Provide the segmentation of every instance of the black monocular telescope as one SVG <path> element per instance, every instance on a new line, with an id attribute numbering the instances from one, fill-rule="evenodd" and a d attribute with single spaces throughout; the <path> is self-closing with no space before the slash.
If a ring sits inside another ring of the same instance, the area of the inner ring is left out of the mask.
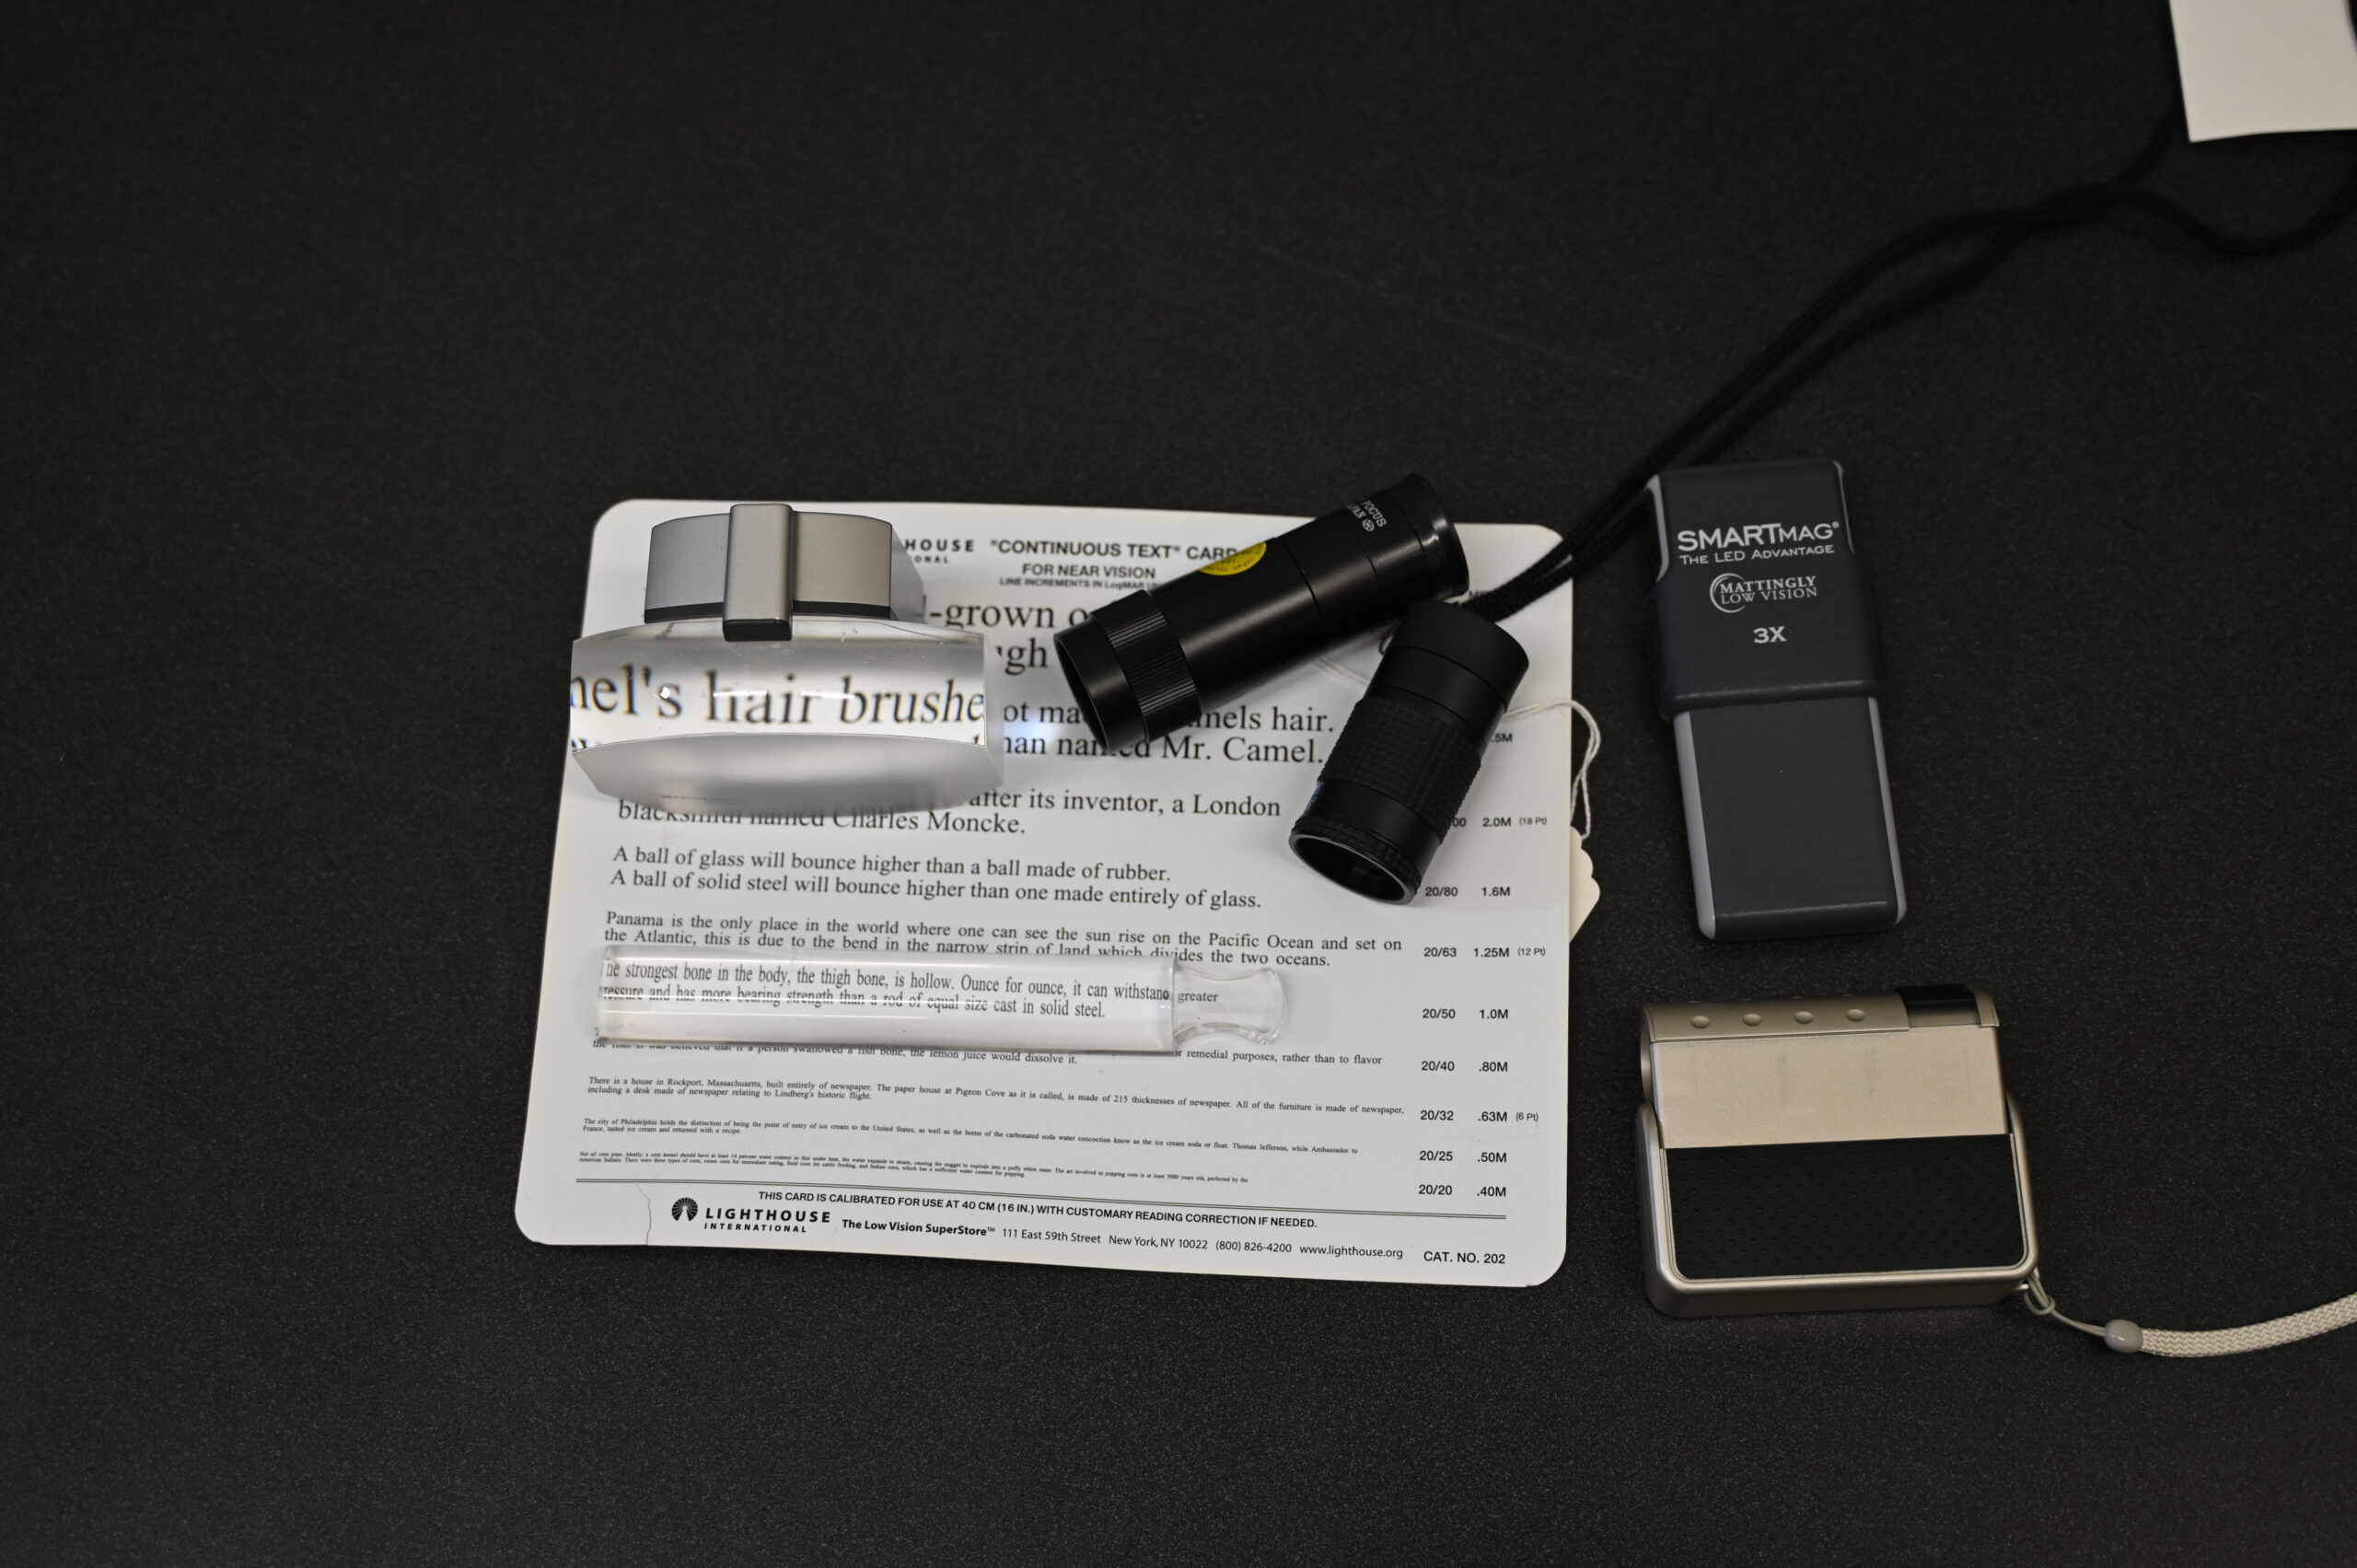
<path id="1" fill-rule="evenodd" d="M 1514 637 L 1481 615 L 1456 604 L 1427 602 L 1407 606 L 1369 686 L 1337 738 L 1306 808 L 1289 833 L 1289 845 L 1306 865 L 1344 888 L 1386 903 L 1412 900 L 1479 772 L 1484 752 L 1529 664 L 1527 655 Z"/>
<path id="2" fill-rule="evenodd" d="M 1434 491 L 1422 478 L 1412 474 L 1388 488 L 1181 576 L 1114 600 L 1055 635 L 1059 661 L 1090 731 L 1105 747 L 1116 749 L 1175 732 L 1256 680 L 1395 620 L 1411 604 L 1460 596 L 1469 586 L 1464 549 Z"/>

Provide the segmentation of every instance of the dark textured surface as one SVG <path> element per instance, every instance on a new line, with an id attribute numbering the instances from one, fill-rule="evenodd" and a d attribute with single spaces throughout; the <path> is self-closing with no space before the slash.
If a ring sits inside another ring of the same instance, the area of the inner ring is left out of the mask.
<path id="1" fill-rule="evenodd" d="M 1562 520 L 1852 256 L 1932 213 L 2018 199 L 2124 161 L 2160 104 L 2167 56 L 2143 4 L 1738 7 L 1671 1 L 1511 11 L 957 6 L 29 7 L 0 51 L 0 430 L 7 512 L 6 1168 L 12 1210 L 0 1294 L 0 1558 L 17 1562 L 2349 1562 L 2357 1534 L 2357 1332 L 2216 1363 L 2127 1360 L 2009 1311 L 1669 1321 L 1641 1293 L 1630 1140 L 1636 1002 L 1968 979 L 1999 998 L 2055 1290 L 2074 1312 L 2199 1329 L 2294 1310 L 2357 1287 L 2350 593 L 2357 555 L 2357 233 L 2286 261 L 2222 266 L 2121 226 L 2032 245 L 1977 295 L 1855 354 L 1739 450 L 1838 457 L 1885 616 L 1891 763 L 1913 914 L 1888 935 L 1713 949 L 1693 934 L 1669 740 L 1648 709 L 1638 560 L 1617 560 L 1583 587 L 1580 687 L 1608 737 L 1596 779 L 1603 905 L 1577 948 L 1570 1261 L 1530 1292 L 1327 1285 L 817 1255 L 539 1249 L 511 1223 L 562 732 L 561 687 L 592 519 L 618 497 L 793 494 L 1310 512 L 1418 467 L 1470 518 Z M 2305 211 L 2349 151 L 2282 139 L 2175 153 L 2160 183 L 2248 226 Z"/>

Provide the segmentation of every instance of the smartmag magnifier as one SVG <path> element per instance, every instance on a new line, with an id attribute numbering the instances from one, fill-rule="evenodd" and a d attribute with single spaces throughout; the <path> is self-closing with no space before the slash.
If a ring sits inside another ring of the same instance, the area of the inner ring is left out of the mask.
<path id="1" fill-rule="evenodd" d="M 1872 587 L 1852 546 L 1840 470 L 1833 461 L 1802 460 L 1674 470 L 1657 475 L 1650 489 L 1660 563 L 1653 597 L 1659 660 L 1658 708 L 1674 728 L 1699 927 L 1707 937 L 1732 940 L 1870 931 L 1894 926 L 1907 912 L 1880 723 L 1885 679 Z"/>

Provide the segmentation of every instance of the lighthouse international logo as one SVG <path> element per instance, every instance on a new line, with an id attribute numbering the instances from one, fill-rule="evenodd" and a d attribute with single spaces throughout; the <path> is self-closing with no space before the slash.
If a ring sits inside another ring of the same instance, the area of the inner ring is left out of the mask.
<path id="1" fill-rule="evenodd" d="M 671 1213 L 674 1220 L 692 1221 L 696 1219 L 700 1208 L 693 1197 L 680 1197 L 672 1207 Z"/>

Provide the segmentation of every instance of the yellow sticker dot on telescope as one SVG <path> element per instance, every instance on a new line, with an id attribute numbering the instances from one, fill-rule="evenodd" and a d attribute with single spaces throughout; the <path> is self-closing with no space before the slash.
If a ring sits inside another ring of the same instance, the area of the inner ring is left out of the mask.
<path id="1" fill-rule="evenodd" d="M 1225 575 L 1239 574 L 1250 568 L 1263 557 L 1267 547 L 1265 542 L 1258 542 L 1203 566 L 1200 570 L 1206 575 Z"/>

